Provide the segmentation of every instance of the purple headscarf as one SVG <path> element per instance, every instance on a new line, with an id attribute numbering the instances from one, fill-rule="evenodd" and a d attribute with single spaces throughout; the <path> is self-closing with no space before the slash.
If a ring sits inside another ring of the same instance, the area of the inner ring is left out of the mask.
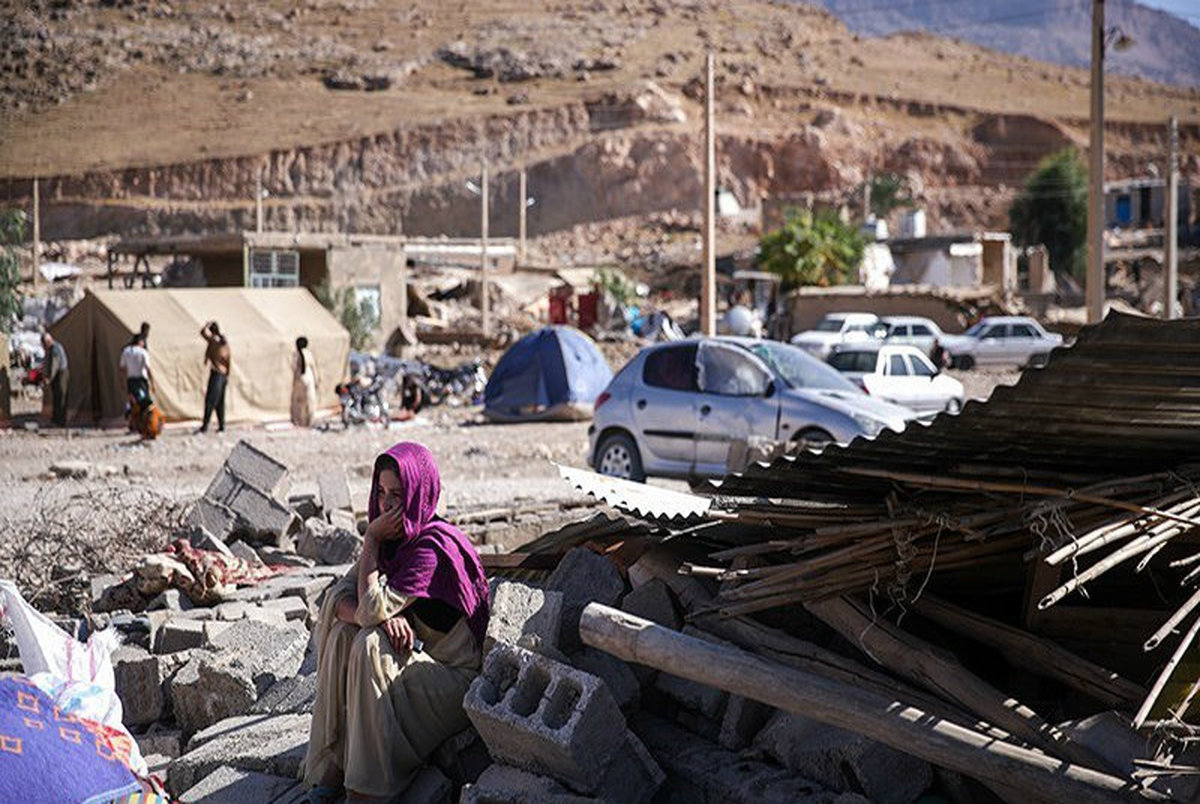
<path id="1" fill-rule="evenodd" d="M 386 468 L 397 468 L 403 488 L 402 536 L 394 542 L 382 542 L 381 547 L 396 544 L 394 551 L 381 549 L 379 566 L 392 588 L 403 595 L 438 600 L 462 614 L 479 644 L 483 643 L 489 614 L 488 584 L 479 556 L 467 537 L 449 523 L 437 517 L 436 509 L 440 493 L 440 476 L 432 455 L 425 446 L 412 442 L 401 442 L 376 458 L 367 515 L 372 522 L 381 512 L 378 497 L 380 471 Z"/>

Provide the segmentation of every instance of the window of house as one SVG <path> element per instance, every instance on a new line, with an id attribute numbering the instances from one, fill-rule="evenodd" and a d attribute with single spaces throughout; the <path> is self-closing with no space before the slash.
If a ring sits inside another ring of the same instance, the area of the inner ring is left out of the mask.
<path id="1" fill-rule="evenodd" d="M 255 249 L 250 251 L 250 288 L 299 287 L 299 252 L 283 250 L 263 250 Z"/>

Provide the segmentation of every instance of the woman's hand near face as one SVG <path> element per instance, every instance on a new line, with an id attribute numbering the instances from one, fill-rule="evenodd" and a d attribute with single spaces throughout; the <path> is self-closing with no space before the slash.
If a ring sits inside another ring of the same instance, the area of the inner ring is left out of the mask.
<path id="1" fill-rule="evenodd" d="M 383 628 L 394 650 L 400 654 L 411 650 L 414 643 L 415 636 L 411 626 L 403 615 L 397 615 L 383 622 Z"/>
<path id="2" fill-rule="evenodd" d="M 377 544 L 381 542 L 399 538 L 402 532 L 403 522 L 402 509 L 397 507 L 380 513 L 368 526 L 365 535 L 365 540 L 370 540 Z"/>

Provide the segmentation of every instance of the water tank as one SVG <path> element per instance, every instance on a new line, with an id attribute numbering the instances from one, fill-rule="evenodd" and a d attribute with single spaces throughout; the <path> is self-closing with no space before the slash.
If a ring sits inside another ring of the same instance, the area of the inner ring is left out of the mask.
<path id="1" fill-rule="evenodd" d="M 926 215 L 923 209 L 912 209 L 904 212 L 901 218 L 900 225 L 900 237 L 905 239 L 914 238 L 922 238 L 926 237 L 927 230 L 926 223 Z"/>

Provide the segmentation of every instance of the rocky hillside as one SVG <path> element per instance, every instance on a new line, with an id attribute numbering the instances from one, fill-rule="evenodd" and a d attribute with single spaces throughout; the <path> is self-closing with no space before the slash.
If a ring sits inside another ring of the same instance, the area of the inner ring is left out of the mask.
<path id="1" fill-rule="evenodd" d="M 988 0 L 912 0 L 883 5 L 873 0 L 812 0 L 842 18 L 853 31 L 866 35 L 886 35 L 899 31 L 919 30 L 954 37 L 1004 52 L 1044 59 L 1062 64 L 1085 67 L 1090 64 L 1091 32 L 1091 2 L 1054 3 L 1043 0 L 1010 0 L 1002 5 Z M 1200 86 L 1200 4 L 1195 5 L 1196 16 L 1186 19 L 1132 0 L 1109 0 L 1106 4 L 1106 24 L 1118 27 L 1134 41 L 1128 50 L 1109 52 L 1108 69 L 1112 72 L 1185 86 Z"/>
<path id="2" fill-rule="evenodd" d="M 1086 143 L 1087 77 L 1083 71 L 996 53 L 961 42 L 917 33 L 862 40 L 822 9 L 752 0 L 663 3 L 658 0 L 445 4 L 426 0 L 401 6 L 376 0 L 312 0 L 247 4 L 154 0 L 99 2 L 10 2 L 0 19 L 0 177 L 0 203 L 26 204 L 32 175 L 44 177 L 46 232 L 52 239 L 145 231 L 198 231 L 248 226 L 256 177 L 264 176 L 269 227 L 470 235 L 477 231 L 477 200 L 464 186 L 486 160 L 495 178 L 494 234 L 514 231 L 517 170 L 529 169 L 531 232 L 549 232 L 585 222 L 699 206 L 699 79 L 705 51 L 716 52 L 720 181 L 750 207 L 767 196 L 809 193 L 838 202 L 854 193 L 870 169 L 906 173 L 936 229 L 1002 225 L 1013 186 L 1048 152 Z M 1163 120 L 1171 110 L 1182 116 L 1186 167 L 1195 171 L 1200 147 L 1200 91 L 1114 77 L 1109 87 L 1111 175 L 1137 173 L 1163 152 Z"/>

